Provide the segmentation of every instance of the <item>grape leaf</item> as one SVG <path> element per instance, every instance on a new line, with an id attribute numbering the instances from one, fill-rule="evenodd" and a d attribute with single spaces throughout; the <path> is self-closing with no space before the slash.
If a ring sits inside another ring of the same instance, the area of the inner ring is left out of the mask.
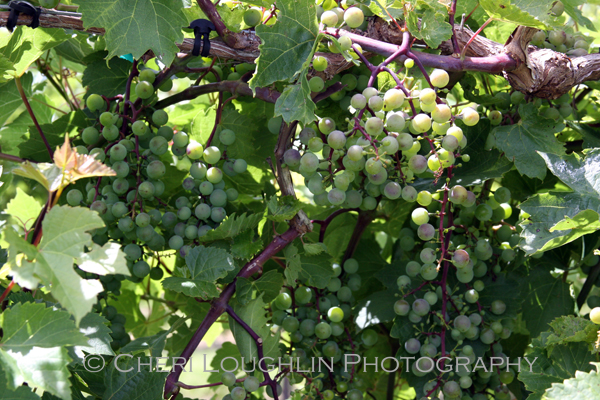
<path id="1" fill-rule="evenodd" d="M 64 311 L 48 307 L 41 303 L 19 303 L 2 313 L 2 321 L 3 337 L 0 346 L 1 351 L 10 351 L 22 353 L 30 351 L 34 347 L 42 347 L 46 348 L 75 345 L 87 345 L 86 336 L 80 332 L 70 318 L 70 314 Z"/>
<path id="2" fill-rule="evenodd" d="M 301 270 L 299 276 L 305 281 L 307 285 L 316 287 L 322 289 L 326 287 L 331 279 L 334 275 L 330 260 L 321 256 L 309 256 L 301 255 Z"/>
<path id="3" fill-rule="evenodd" d="M 42 205 L 33 197 L 24 192 L 21 188 L 17 188 L 16 195 L 6 206 L 6 212 L 21 226 L 26 230 L 31 229 L 42 207 Z"/>
<path id="4" fill-rule="evenodd" d="M 61 346 L 83 345 L 87 344 L 87 339 L 76 327 L 69 313 L 58 309 L 47 307 L 41 303 L 20 303 L 5 311 L 2 315 L 2 327 L 4 335 L 0 344 L 0 364 L 5 372 L 8 382 L 8 387 L 13 390 L 25 381 L 31 386 L 40 388 L 63 398 L 70 398 L 70 386 L 62 384 L 69 378 L 69 373 L 66 367 L 69 361 L 66 348 Z"/>
<path id="5" fill-rule="evenodd" d="M 496 127 L 492 131 L 496 139 L 496 147 L 503 152 L 508 159 L 514 162 L 520 174 L 543 179 L 546 174 L 546 166 L 543 159 L 534 152 L 539 151 L 557 154 L 564 154 L 565 150 L 563 146 L 553 134 L 564 130 L 564 124 L 540 116 L 536 107 L 531 103 L 519 105 L 520 121 L 516 124 Z"/>
<path id="6" fill-rule="evenodd" d="M 588 345 L 584 343 L 570 343 L 563 345 L 558 345 L 553 348 L 552 355 L 548 355 L 545 349 L 545 338 L 549 335 L 546 331 L 542 336 L 532 341 L 533 349 L 526 357 L 532 365 L 531 366 L 524 360 L 521 361 L 521 369 L 519 375 L 519 380 L 523 382 L 528 390 L 532 392 L 527 398 L 529 400 L 541 400 L 546 390 L 554 383 L 560 383 L 575 376 L 576 371 L 589 371 L 592 369 L 590 362 L 597 361 L 596 356 L 590 353 L 588 349 Z"/>
<path id="7" fill-rule="evenodd" d="M 204 242 L 226 239 L 235 237 L 243 231 L 255 229 L 264 216 L 260 213 L 250 214 L 248 215 L 245 213 L 237 217 L 234 212 L 215 229 L 209 232 L 204 236 L 198 238 L 199 241 Z"/>
<path id="8" fill-rule="evenodd" d="M 247 230 L 234 238 L 233 243 L 230 249 L 232 255 L 237 258 L 242 258 L 248 260 L 252 258 L 256 254 L 262 250 L 264 246 L 262 241 L 259 237 L 255 239 L 256 233 L 252 230 Z"/>
<path id="9" fill-rule="evenodd" d="M 592 21 L 582 14 L 582 10 L 580 10 L 579 6 L 586 4 L 586 0 L 562 0 L 564 7 L 564 12 L 570 16 L 575 22 L 581 25 L 585 25 L 586 28 L 594 32 L 598 31 L 597 30 Z"/>
<path id="10" fill-rule="evenodd" d="M 17 269 L 14 264 L 12 268 L 16 281 L 22 286 L 33 289 L 37 287 L 31 283 L 41 282 L 52 287 L 52 295 L 69 311 L 74 315 L 77 324 L 90 310 L 97 301 L 96 295 L 104 289 L 98 280 L 84 280 L 74 271 L 73 266 L 74 260 L 83 257 L 96 257 L 95 262 L 103 265 L 123 256 L 107 257 L 99 250 L 92 255 L 84 256 L 84 246 L 92 247 L 91 235 L 87 231 L 104 227 L 104 223 L 97 213 L 86 208 L 79 207 L 55 206 L 47 214 L 42 224 L 44 233 L 33 262 L 26 262 Z M 105 266 L 105 270 L 109 271 L 114 268 Z"/>
<path id="11" fill-rule="evenodd" d="M 600 363 L 591 363 L 596 367 L 596 371 L 593 370 L 588 373 L 581 371 L 576 371 L 574 378 L 564 380 L 562 383 L 553 383 L 551 387 L 546 392 L 543 400 L 569 400 L 592 399 L 600 398 L 600 378 L 598 375 L 598 371 L 600 367 Z"/>
<path id="12" fill-rule="evenodd" d="M 373 0 L 368 5 L 369 9 L 376 15 L 380 17 L 389 23 L 393 20 L 390 17 L 400 19 L 404 18 L 403 11 L 401 7 L 393 7 L 394 4 L 397 3 L 396 0 Z"/>
<path id="13" fill-rule="evenodd" d="M 30 386 L 36 387 L 49 392 L 57 396 L 62 399 L 71 399 L 71 387 L 66 383 L 70 375 L 67 366 L 70 361 L 66 347 L 53 347 L 49 348 L 33 347 L 28 353 L 24 354 L 19 352 L 5 351 L 0 351 L 0 365 L 2 365 L 5 372 L 8 383 L 8 389 L 14 390 L 25 382 Z"/>
<path id="14" fill-rule="evenodd" d="M 6 391 L 1 395 L 3 395 L 2 400 L 40 400 L 39 396 L 33 392 L 31 388 L 27 386 L 19 386 L 15 390 L 10 392 Z M 0 381 L 0 387 L 4 387 L 2 385 L 2 381 Z M 2 370 L 0 365 L 0 367 L 0 377 Z"/>
<path id="15" fill-rule="evenodd" d="M 183 41 L 182 27 L 188 26 L 187 20 L 183 12 L 182 2 L 177 0 L 139 0 L 133 3 L 127 0 L 78 0 L 79 10 L 82 14 L 82 20 L 85 28 L 97 27 L 105 29 L 105 36 L 109 59 L 126 54 L 132 54 L 135 59 L 141 58 L 148 50 L 152 50 L 157 57 L 166 65 L 170 65 L 178 51 L 176 44 Z"/>
<path id="16" fill-rule="evenodd" d="M 411 34 L 417 38 L 424 40 L 428 46 L 435 49 L 444 41 L 450 39 L 452 35 L 452 28 L 450 24 L 445 21 L 446 15 L 430 9 L 423 13 L 419 25 L 419 22 L 415 12 L 408 13 L 407 24 Z"/>
<path id="17" fill-rule="evenodd" d="M 151 336 L 138 338 L 132 341 L 120 349 L 121 353 L 126 353 L 131 354 L 142 351 L 150 351 L 150 355 L 153 357 L 161 357 L 163 351 L 165 347 L 167 336 L 179 328 L 185 322 L 185 318 L 179 318 L 172 323 L 171 322 L 169 330 L 160 331 L 156 334 Z"/>
<path id="18" fill-rule="evenodd" d="M 550 10 L 555 0 L 480 0 L 479 3 L 488 14 L 492 18 L 506 22 L 543 29 L 552 24 L 550 16 Z"/>
<path id="19" fill-rule="evenodd" d="M 79 32 L 72 37 L 55 47 L 54 50 L 60 56 L 75 63 L 86 65 L 85 58 L 93 53 L 94 51 L 93 47 L 87 42 L 89 35 Z"/>
<path id="20" fill-rule="evenodd" d="M 3 126 L 6 121 L 23 103 L 22 99 L 16 85 L 15 81 L 11 81 L 0 85 L 0 127 Z M 22 76 L 21 80 L 21 84 L 27 97 L 30 98 L 32 94 L 32 84 L 33 76 L 30 72 Z"/>
<path id="21" fill-rule="evenodd" d="M 83 74 L 82 85 L 88 87 L 88 91 L 86 97 L 90 94 L 94 93 L 111 97 L 124 92 L 131 67 L 131 63 L 125 60 L 118 58 L 114 58 L 107 62 L 101 59 L 95 61 L 88 64 Z M 106 52 L 101 52 L 93 54 L 106 54 Z"/>
<path id="22" fill-rule="evenodd" d="M 36 60 L 46 51 L 60 44 L 70 37 L 61 28 L 51 28 L 31 29 L 22 25 L 16 27 L 12 34 L 0 36 L 0 57 L 3 61 L 0 65 L 0 82 L 20 77 L 24 74 L 30 65 Z"/>
<path id="23" fill-rule="evenodd" d="M 303 243 L 303 249 L 306 254 L 310 256 L 311 255 L 318 255 L 324 252 L 328 254 L 328 250 L 327 247 L 324 243 L 318 242 L 316 243 Z"/>
<path id="24" fill-rule="evenodd" d="M 389 289 L 382 291 L 375 292 L 370 294 L 359 302 L 354 309 L 356 316 L 355 322 L 360 329 L 364 329 L 370 326 L 385 322 L 390 322 L 397 316 L 394 310 L 394 305 L 398 298 L 396 297 L 399 293 L 397 287 L 393 287 L 396 285 L 391 285 Z"/>
<path id="25" fill-rule="evenodd" d="M 127 266 L 124 253 L 120 250 L 122 245 L 112 242 L 108 242 L 101 247 L 95 244 L 91 247 L 91 251 L 84 253 L 79 257 L 77 259 L 77 263 L 80 269 L 90 273 L 102 275 L 108 275 L 121 274 L 129 277 L 131 274 Z"/>
<path id="26" fill-rule="evenodd" d="M 272 26 L 260 25 L 256 26 L 256 33 L 262 42 L 259 47 L 260 55 L 257 61 L 257 71 L 249 82 L 250 86 L 253 90 L 258 87 L 265 87 L 277 81 L 287 81 L 293 79 L 301 71 L 312 52 L 318 33 L 318 27 L 316 15 L 316 4 L 310 0 L 298 0 L 278 3 L 279 12 L 276 23 Z"/>
<path id="27" fill-rule="evenodd" d="M 284 283 L 282 274 L 274 270 L 272 270 L 265 273 L 259 278 L 255 280 L 241 277 L 238 277 L 236 283 L 236 295 L 237 299 L 242 305 L 246 305 L 252 298 L 253 291 L 257 291 L 257 298 L 262 294 L 263 301 L 270 302 L 277 296 Z"/>
<path id="28" fill-rule="evenodd" d="M 589 320 L 571 315 L 565 315 L 557 318 L 551 322 L 549 324 L 552 329 L 552 333 L 547 337 L 546 346 L 549 356 L 551 353 L 552 346 L 565 344 L 571 342 L 581 342 L 592 343 L 597 340 L 598 332 L 598 326 Z"/>
<path id="29" fill-rule="evenodd" d="M 583 235 L 596 231 L 599 224 L 600 202 L 600 175 L 599 171 L 600 149 L 587 151 L 584 158 L 575 153 L 563 157 L 553 154 L 539 153 L 553 174 L 574 191 L 570 192 L 552 192 L 536 195 L 521 204 L 520 208 L 530 214 L 530 218 L 522 223 L 523 229 L 520 236 L 524 239 L 519 246 L 525 250 L 527 255 L 561 246 L 574 240 Z"/>
<path id="30" fill-rule="evenodd" d="M 305 69 L 300 75 L 299 82 L 293 85 L 286 86 L 284 90 L 275 103 L 275 113 L 274 117 L 282 116 L 285 122 L 289 123 L 293 121 L 298 121 L 303 124 L 308 124 L 312 122 L 316 119 L 315 114 L 316 106 L 311 97 L 311 92 L 306 75 L 308 71 Z"/>
<path id="31" fill-rule="evenodd" d="M 298 248 L 293 244 L 289 244 L 284 250 L 284 256 L 286 260 L 286 267 L 284 272 L 286 279 L 288 285 L 296 286 L 296 282 L 299 278 L 302 268 L 300 256 L 298 253 Z"/>
<path id="32" fill-rule="evenodd" d="M 554 264 L 544 260 L 540 260 L 530 272 L 528 276 L 523 279 L 521 288 L 523 297 L 524 297 L 522 310 L 524 319 L 528 330 L 532 337 L 537 337 L 540 333 L 549 329 L 549 324 L 556 318 L 566 314 L 572 313 L 574 308 L 574 301 L 570 294 L 569 284 L 562 281 L 562 279 L 553 277 L 550 272 Z"/>
<path id="33" fill-rule="evenodd" d="M 257 334 L 262 338 L 264 357 L 271 357 L 277 359 L 279 352 L 278 344 L 279 340 L 279 333 L 275 336 L 271 336 L 271 330 L 267 324 L 268 320 L 266 316 L 265 304 L 261 295 L 255 299 L 250 301 L 246 304 L 234 303 L 233 309 L 236 314 L 243 321 Z M 258 355 L 255 341 L 245 329 L 229 315 L 229 324 L 240 353 L 246 363 L 254 360 L 258 364 Z"/>
<path id="34" fill-rule="evenodd" d="M 69 349 L 71 358 L 75 360 L 83 361 L 85 357 L 85 353 L 90 354 L 99 354 L 113 356 L 114 352 L 111 347 L 112 337 L 110 336 L 111 330 L 107 325 L 110 322 L 101 315 L 94 312 L 92 312 L 83 317 L 79 324 L 79 330 L 86 338 L 86 345 L 78 345 L 71 349 Z"/>
<path id="35" fill-rule="evenodd" d="M 298 212 L 302 207 L 302 203 L 292 196 L 283 196 L 279 198 L 276 196 L 272 196 L 269 200 L 267 204 L 269 211 L 267 218 L 274 221 L 279 222 L 283 222 L 292 219 Z"/>
<path id="36" fill-rule="evenodd" d="M 197 246 L 190 251 L 186 257 L 186 263 L 190 274 L 190 278 L 174 277 L 167 277 L 162 283 L 164 288 L 173 290 L 194 297 L 200 297 L 204 299 L 213 298 L 218 296 L 219 292 L 216 285 L 217 280 L 226 276 L 227 272 L 235 269 L 232 256 L 224 250 L 214 247 L 206 248 L 203 246 Z"/>
<path id="37" fill-rule="evenodd" d="M 104 374 L 104 380 L 106 387 L 103 398 L 109 400 L 134 400 L 157 399 L 162 398 L 162 394 L 165 382 L 168 372 L 160 372 L 154 369 L 156 366 L 157 360 L 150 357 L 123 357 L 110 363 Z"/>

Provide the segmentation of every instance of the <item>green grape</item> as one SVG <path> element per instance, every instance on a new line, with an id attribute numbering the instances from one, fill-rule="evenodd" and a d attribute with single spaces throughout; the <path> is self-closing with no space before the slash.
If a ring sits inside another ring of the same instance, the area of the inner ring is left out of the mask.
<path id="1" fill-rule="evenodd" d="M 260 9 L 256 8 L 250 8 L 245 11 L 243 15 L 243 19 L 245 24 L 250 27 L 254 27 L 256 26 L 261 22 L 262 18 L 262 13 Z"/>
<path id="2" fill-rule="evenodd" d="M 328 65 L 328 62 L 326 58 L 322 56 L 316 56 L 313 60 L 313 68 L 317 71 L 321 72 L 326 70 Z"/>
<path id="3" fill-rule="evenodd" d="M 246 391 L 244 388 L 240 387 L 234 387 L 231 391 L 230 393 L 232 400 L 244 400 L 246 397 Z"/>
<path id="4" fill-rule="evenodd" d="M 355 259 L 351 258 L 349 258 L 344 262 L 343 267 L 344 271 L 349 274 L 353 274 L 357 272 L 359 268 L 359 264 L 358 263 Z"/>
<path id="5" fill-rule="evenodd" d="M 247 169 L 247 164 L 245 160 L 241 159 L 237 159 L 234 163 L 233 168 L 236 173 L 241 174 L 239 173 L 244 173 Z"/>
<path id="6" fill-rule="evenodd" d="M 315 327 L 315 335 L 320 339 L 326 339 L 330 337 L 332 333 L 332 329 L 330 325 L 326 322 L 319 322 Z"/>
<path id="7" fill-rule="evenodd" d="M 431 127 L 431 119 L 428 115 L 424 114 L 418 114 L 412 118 L 411 124 L 412 128 L 418 133 L 423 133 L 428 131 Z"/>
<path id="8" fill-rule="evenodd" d="M 335 12 L 331 11 L 325 11 L 321 16 L 321 23 L 325 25 L 330 27 L 334 27 L 338 22 L 338 16 Z"/>
<path id="9" fill-rule="evenodd" d="M 350 28 L 358 28 L 363 24 L 364 20 L 364 13 L 360 8 L 356 7 L 352 7 L 347 9 L 344 13 L 344 20 Z"/>
<path id="10" fill-rule="evenodd" d="M 82 135 L 82 139 L 86 145 L 92 145 L 96 144 L 99 140 L 100 135 L 97 129 L 93 127 L 88 127 L 83 130 Z"/>
<path id="11" fill-rule="evenodd" d="M 104 99 L 100 95 L 96 94 L 92 94 L 87 98 L 86 103 L 86 105 L 90 111 L 94 112 L 103 108 L 107 105 Z"/>
<path id="12" fill-rule="evenodd" d="M 144 81 L 139 81 L 135 88 L 135 92 L 138 97 L 142 99 L 147 99 L 153 96 L 154 94 L 154 88 L 152 84 L 148 82 Z"/>
<path id="13" fill-rule="evenodd" d="M 417 208 L 412 212 L 411 217 L 412 220 L 415 224 L 420 225 L 426 224 L 429 220 L 429 215 L 427 209 L 423 208 Z"/>
<path id="14" fill-rule="evenodd" d="M 80 190 L 76 189 L 71 189 L 67 194 L 67 203 L 72 206 L 76 206 L 80 205 L 83 200 L 83 195 Z"/>
<path id="15" fill-rule="evenodd" d="M 331 322 L 341 322 L 344 317 L 344 313 L 342 309 L 338 307 L 331 307 L 327 312 L 327 316 Z"/>
<path id="16" fill-rule="evenodd" d="M 275 298 L 274 303 L 277 308 L 281 310 L 285 310 L 290 308 L 291 306 L 292 301 L 291 297 L 288 293 L 282 292 L 284 293 L 281 293 Z"/>
<path id="17" fill-rule="evenodd" d="M 139 278 L 143 278 L 147 276 L 150 272 L 150 267 L 146 261 L 140 260 L 133 265 L 132 271 L 133 275 Z"/>
<path id="18" fill-rule="evenodd" d="M 431 84 L 436 87 L 441 88 L 442 88 L 448 85 L 449 81 L 449 76 L 447 72 L 443 70 L 439 69 L 434 69 L 429 76 Z"/>
<path id="19" fill-rule="evenodd" d="M 311 92 L 321 92 L 324 88 L 325 84 L 322 78 L 318 76 L 314 76 L 308 82 Z"/>

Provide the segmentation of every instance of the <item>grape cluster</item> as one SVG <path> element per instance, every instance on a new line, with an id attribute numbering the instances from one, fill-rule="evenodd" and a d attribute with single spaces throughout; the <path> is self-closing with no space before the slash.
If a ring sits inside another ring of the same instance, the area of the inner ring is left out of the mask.
<path id="1" fill-rule="evenodd" d="M 173 250 L 183 258 L 199 238 L 218 226 L 226 217 L 228 203 L 236 201 L 239 195 L 236 189 L 226 187 L 223 177 L 244 173 L 247 168 L 246 160 L 227 158 L 226 147 L 235 144 L 236 136 L 234 131 L 218 126 L 215 132 L 219 146 L 199 143 L 182 131 L 175 132 L 168 124 L 169 116 L 164 110 L 151 107 L 156 99 L 154 83 L 156 73 L 150 69 L 142 69 L 139 74 L 139 80 L 133 89 L 139 100 L 126 107 L 122 95 L 109 99 L 92 93 L 86 100 L 87 109 L 94 117 L 81 134 L 82 145 L 77 146 L 77 151 L 92 155 L 116 171 L 116 176 L 86 183 L 85 192 L 77 188 L 67 191 L 66 200 L 70 206 L 84 205 L 100 214 L 106 226 L 93 232 L 93 241 L 100 245 L 112 240 L 122 244 L 131 276 L 126 278 L 136 283 L 147 277 L 156 280 L 162 279 L 164 272 L 159 265 L 160 259 L 159 252 Z M 169 165 L 176 159 L 177 168 L 189 171 L 189 176 L 183 180 L 182 188 L 187 193 L 172 200 L 164 196 Z M 108 275 L 100 278 L 105 290 L 98 298 L 106 298 L 110 292 L 118 296 L 123 275 Z M 117 322 L 113 338 L 123 346 L 125 341 Z"/>
<path id="2" fill-rule="evenodd" d="M 514 378 L 516 371 L 511 365 L 507 370 L 507 357 L 499 341 L 509 338 L 515 326 L 514 318 L 505 316 L 508 306 L 503 299 L 489 300 L 493 288 L 486 287 L 502 274 L 505 268 L 514 268 L 524 262 L 518 248 L 519 236 L 515 227 L 504 221 L 512 216 L 511 193 L 506 187 L 500 187 L 486 200 L 461 186 L 457 185 L 429 196 L 411 214 L 411 227 L 403 228 L 400 234 L 399 246 L 403 253 L 403 274 L 398 277 L 397 285 L 402 297 L 394 304 L 394 311 L 399 316 L 395 325 L 412 327 L 399 335 L 402 357 L 415 356 L 418 361 L 410 365 L 409 381 L 426 377 L 431 379 L 423 386 L 421 395 L 431 399 L 443 393 L 445 397 L 479 400 L 488 399 L 487 394 L 493 394 L 498 400 L 511 398 L 507 386 Z M 446 364 L 454 365 L 457 357 L 469 357 L 470 363 L 468 367 L 453 368 L 452 372 L 442 373 L 435 365 L 441 357 L 448 357 Z M 502 365 L 490 368 L 490 357 L 503 357 Z M 444 201 L 444 192 L 451 209 L 441 216 L 440 210 Z M 440 230 L 433 227 L 441 225 L 444 236 L 451 235 L 447 245 L 440 238 Z M 490 291 L 483 303 L 480 297 L 484 291 Z M 442 268 L 448 268 L 448 276 L 442 276 Z"/>
<path id="3" fill-rule="evenodd" d="M 271 303 L 273 329 L 282 329 L 289 337 L 289 344 L 282 343 L 284 355 L 282 363 L 293 362 L 293 371 L 288 376 L 291 384 L 298 384 L 305 381 L 302 391 L 306 399 L 325 399 L 344 398 L 352 400 L 361 400 L 367 383 L 361 376 L 361 370 L 352 368 L 347 371 L 344 364 L 345 356 L 349 354 L 362 354 L 378 342 L 378 333 L 372 329 L 359 330 L 353 321 L 353 308 L 356 304 L 353 293 L 360 289 L 362 282 L 358 274 L 359 264 L 355 259 L 349 258 L 342 265 L 336 264 L 332 266 L 334 274 L 326 288 L 320 289 L 304 284 L 295 288 L 286 288 Z M 311 357 L 321 357 L 329 364 L 333 363 L 333 371 L 331 375 L 324 366 L 321 372 L 312 370 Z M 312 371 L 304 373 L 296 371 Z"/>

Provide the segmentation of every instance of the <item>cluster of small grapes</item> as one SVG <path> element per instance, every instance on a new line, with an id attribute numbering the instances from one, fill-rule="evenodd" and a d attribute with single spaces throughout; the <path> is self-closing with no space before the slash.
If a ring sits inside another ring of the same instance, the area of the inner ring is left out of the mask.
<path id="1" fill-rule="evenodd" d="M 342 398 L 353 400 L 362 400 L 366 384 L 360 375 L 360 371 L 344 367 L 344 354 L 361 354 L 376 344 L 378 336 L 374 330 L 366 329 L 359 332 L 353 321 L 353 308 L 356 303 L 352 293 L 359 290 L 362 282 L 358 274 L 359 264 L 355 259 L 349 258 L 341 266 L 335 263 L 332 267 L 335 275 L 324 290 L 304 285 L 294 289 L 286 288 L 271 303 L 273 329 L 283 329 L 289 336 L 289 343 L 282 343 L 284 354 L 282 363 L 292 363 L 292 371 L 284 371 L 292 384 L 298 384 L 304 381 L 303 398 L 332 400 Z M 323 366 L 322 371 L 313 370 L 311 357 L 321 357 L 329 366 L 333 365 L 333 373 Z"/>
<path id="2" fill-rule="evenodd" d="M 508 367 L 508 359 L 499 340 L 509 338 L 514 328 L 515 319 L 504 317 L 508 305 L 501 299 L 480 303 L 480 293 L 487 289 L 484 281 L 489 282 L 502 273 L 503 267 L 514 267 L 524 261 L 517 248 L 519 236 L 515 227 L 504 221 L 512 216 L 511 193 L 506 187 L 500 187 L 485 201 L 463 187 L 456 185 L 447 191 L 447 199 L 452 209 L 442 215 L 444 190 L 433 194 L 425 193 L 417 200 L 422 207 L 416 208 L 411 214 L 411 227 L 401 229 L 399 245 L 403 252 L 404 273 L 397 278 L 397 285 L 403 297 L 394 304 L 394 311 L 399 316 L 396 325 L 413 328 L 401 335 L 401 357 L 416 357 L 417 361 L 410 365 L 409 381 L 432 377 L 422 388 L 423 399 L 439 397 L 442 392 L 446 398 L 482 400 L 492 393 L 496 399 L 510 399 L 510 394 L 507 385 L 513 381 L 516 371 L 512 365 Z M 440 372 L 445 368 L 437 366 L 443 356 L 454 368 L 457 357 L 469 358 L 469 364 L 445 373 Z M 451 235 L 449 240 L 442 240 L 433 225 L 442 226 L 444 235 Z M 490 357 L 497 357 L 502 360 L 495 368 L 490 365 Z M 438 219 L 430 224 L 432 218 Z"/>
<path id="3" fill-rule="evenodd" d="M 67 194 L 67 203 L 72 206 L 84 205 L 97 212 L 107 225 L 95 231 L 92 238 L 95 243 L 102 245 L 110 240 L 122 243 L 131 276 L 126 279 L 139 283 L 148 276 L 156 281 L 162 279 L 163 272 L 156 252 L 172 249 L 184 257 L 198 239 L 219 225 L 226 217 L 226 204 L 238 198 L 238 192 L 233 188 L 225 189 L 224 175 L 233 176 L 246 171 L 247 165 L 243 159 L 227 159 L 225 152 L 227 147 L 235 142 L 235 133 L 228 129 L 217 129 L 221 148 L 209 144 L 205 147 L 181 131 L 175 133 L 168 123 L 168 114 L 162 109 L 153 110 L 151 106 L 156 96 L 154 85 L 155 73 L 147 68 L 140 72 L 134 93 L 142 100 L 137 110 L 138 102 L 130 103 L 127 109 L 121 96 L 110 99 L 91 93 L 86 102 L 87 108 L 95 117 L 92 124 L 83 130 L 81 139 L 85 145 L 78 146 L 77 151 L 91 154 L 115 171 L 116 176 L 87 183 L 85 196 L 79 189 L 71 189 Z M 182 186 L 189 194 L 177 198 L 172 206 L 160 198 L 166 193 L 163 179 L 167 176 L 167 165 L 173 161 L 173 157 L 179 158 L 177 167 L 188 166 L 190 176 L 183 181 Z M 111 293 L 118 295 L 124 275 L 108 275 L 100 278 L 105 290 L 98 296 L 105 299 Z M 115 340 L 126 340 L 116 333 Z"/>
<path id="4" fill-rule="evenodd" d="M 479 114 L 473 108 L 465 107 L 459 115 L 453 115 L 451 108 L 437 95 L 435 88 L 442 88 L 448 84 L 449 76 L 444 70 L 434 70 L 430 76 L 431 88 L 406 90 L 403 83 L 382 93 L 370 85 L 349 98 L 348 108 L 353 114 L 346 132 L 336 129 L 335 119 L 328 117 L 321 118 L 316 126 L 304 126 L 299 135 L 299 144 L 284 153 L 285 164 L 305 177 L 306 188 L 313 194 L 316 205 L 331 205 L 372 210 L 377 206 L 377 199 L 382 196 L 389 200 L 402 199 L 411 202 L 417 201 L 418 192 L 410 184 L 419 176 L 441 175 L 444 169 L 455 165 L 458 157 L 465 163 L 471 158 L 459 152 L 467 146 L 467 139 L 462 129 L 454 122 L 459 119 L 467 126 L 478 124 Z M 341 78 L 342 83 L 350 83 L 351 88 L 358 88 L 361 80 L 350 73 Z M 405 64 L 408 71 L 415 64 L 410 58 Z M 318 79 L 319 89 L 323 82 L 320 77 L 313 77 L 311 83 Z M 322 69 L 321 60 L 316 58 L 317 68 Z M 342 98 L 348 97 L 341 93 Z"/>
<path id="5" fill-rule="evenodd" d="M 370 15 L 373 15 L 368 8 L 356 3 L 354 0 L 345 0 L 339 5 L 334 1 L 317 1 L 317 16 L 323 25 L 329 27 L 335 27 L 342 28 L 346 27 L 352 29 L 362 29 L 366 28 L 365 11 Z"/>
<path id="6" fill-rule="evenodd" d="M 568 33 L 563 30 L 552 30 L 547 32 L 543 30 L 540 30 L 534 34 L 530 43 L 540 48 L 545 48 L 564 53 L 570 56 L 575 57 L 584 56 L 588 54 L 590 45 L 589 38 L 587 38 L 579 32 L 572 33 Z"/>

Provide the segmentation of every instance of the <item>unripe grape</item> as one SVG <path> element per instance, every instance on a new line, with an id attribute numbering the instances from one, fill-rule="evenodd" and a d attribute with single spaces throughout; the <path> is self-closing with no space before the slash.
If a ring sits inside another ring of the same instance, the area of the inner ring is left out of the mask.
<path id="1" fill-rule="evenodd" d="M 328 117 L 325 117 L 320 120 L 318 125 L 319 129 L 324 135 L 328 135 L 331 132 L 335 130 L 336 125 L 334 120 Z"/>
<path id="2" fill-rule="evenodd" d="M 435 103 L 437 97 L 436 93 L 433 89 L 427 88 L 422 90 L 421 90 L 419 95 L 419 99 L 422 103 L 427 104 Z"/>
<path id="3" fill-rule="evenodd" d="M 367 99 L 361 94 L 355 94 L 351 99 L 351 103 L 352 107 L 358 110 L 360 110 L 367 106 Z"/>
<path id="4" fill-rule="evenodd" d="M 412 212 L 411 217 L 412 221 L 417 225 L 421 225 L 425 224 L 429 221 L 429 217 L 428 212 L 425 208 L 417 208 Z"/>
<path id="5" fill-rule="evenodd" d="M 457 204 L 461 204 L 465 201 L 466 201 L 468 195 L 468 191 L 463 187 L 459 185 L 455 185 L 451 190 L 449 195 L 449 199 L 452 203 Z"/>
<path id="6" fill-rule="evenodd" d="M 494 314 L 499 315 L 503 314 L 506 310 L 506 304 L 501 300 L 496 300 L 492 302 L 491 309 Z"/>
<path id="7" fill-rule="evenodd" d="M 470 107 L 465 107 L 462 111 L 459 117 L 460 117 L 467 126 L 472 126 L 476 125 L 479 121 L 479 114 L 477 111 Z"/>
<path id="8" fill-rule="evenodd" d="M 405 343 L 405 350 L 410 354 L 417 354 L 421 348 L 421 344 L 418 339 L 414 338 L 409 338 Z"/>
<path id="9" fill-rule="evenodd" d="M 449 77 L 448 73 L 444 70 L 438 69 L 434 69 L 430 75 L 430 81 L 433 86 L 440 88 L 442 88 L 448 85 L 449 81 Z"/>
<path id="10" fill-rule="evenodd" d="M 358 28 L 363 24 L 364 20 L 364 13 L 360 8 L 356 7 L 352 7 L 345 10 L 343 18 L 347 25 L 351 28 Z"/>
<path id="11" fill-rule="evenodd" d="M 381 97 L 377 96 L 372 96 L 368 101 L 369 108 L 371 108 L 371 110 L 376 112 L 382 110 L 383 106 L 383 100 Z"/>
<path id="12" fill-rule="evenodd" d="M 135 92 L 138 97 L 142 99 L 147 99 L 153 96 L 154 94 L 154 88 L 152 84 L 148 82 L 144 81 L 139 81 L 141 82 L 138 82 L 135 88 Z"/>
<path id="13" fill-rule="evenodd" d="M 371 117 L 366 121 L 365 125 L 365 129 L 369 135 L 376 136 L 383 132 L 383 122 L 380 118 L 376 117 Z"/>
<path id="14" fill-rule="evenodd" d="M 325 71 L 328 65 L 328 62 L 326 58 L 322 56 L 318 56 L 313 59 L 313 67 L 315 70 L 320 72 Z"/>
<path id="15" fill-rule="evenodd" d="M 417 234 L 420 239 L 424 241 L 428 241 L 433 239 L 435 235 L 435 228 L 430 224 L 427 223 L 420 225 L 418 229 L 417 230 Z"/>
<path id="16" fill-rule="evenodd" d="M 330 147 L 337 150 L 337 149 L 341 149 L 345 146 L 346 142 L 346 138 L 345 134 L 341 131 L 337 130 L 335 130 L 329 134 L 327 138 L 327 141 Z"/>
<path id="17" fill-rule="evenodd" d="M 600 307 L 595 307 L 589 312 L 590 320 L 595 324 L 600 324 Z"/>
<path id="18" fill-rule="evenodd" d="M 88 127 L 83 130 L 82 134 L 82 138 L 83 142 L 87 145 L 93 145 L 97 143 L 99 139 L 100 135 L 97 129 L 93 127 Z"/>
<path id="19" fill-rule="evenodd" d="M 398 89 L 389 89 L 385 94 L 383 100 L 383 109 L 386 111 L 391 111 L 401 107 L 405 100 L 405 96 L 404 92 Z"/>
<path id="20" fill-rule="evenodd" d="M 100 95 L 96 94 L 92 94 L 87 98 L 86 102 L 86 105 L 90 111 L 95 112 L 95 111 L 103 109 L 106 105 L 106 103 L 104 99 Z"/>
<path id="21" fill-rule="evenodd" d="M 421 133 L 427 132 L 431 127 L 431 119 L 428 115 L 424 114 L 418 114 L 411 120 L 411 125 L 416 132 Z"/>
<path id="22" fill-rule="evenodd" d="M 411 308 L 409 304 L 406 300 L 398 300 L 394 305 L 394 310 L 397 315 L 404 316 L 408 314 Z"/>
<path id="23" fill-rule="evenodd" d="M 405 120 L 402 114 L 400 113 L 393 113 L 392 115 L 388 114 L 387 118 L 386 119 L 386 127 L 388 131 L 395 132 L 401 132 L 403 128 L 404 130 L 405 124 Z"/>
<path id="24" fill-rule="evenodd" d="M 450 120 L 451 116 L 451 109 L 445 104 L 437 104 L 433 110 L 431 112 L 431 116 L 434 121 L 441 124 L 446 122 Z"/>

